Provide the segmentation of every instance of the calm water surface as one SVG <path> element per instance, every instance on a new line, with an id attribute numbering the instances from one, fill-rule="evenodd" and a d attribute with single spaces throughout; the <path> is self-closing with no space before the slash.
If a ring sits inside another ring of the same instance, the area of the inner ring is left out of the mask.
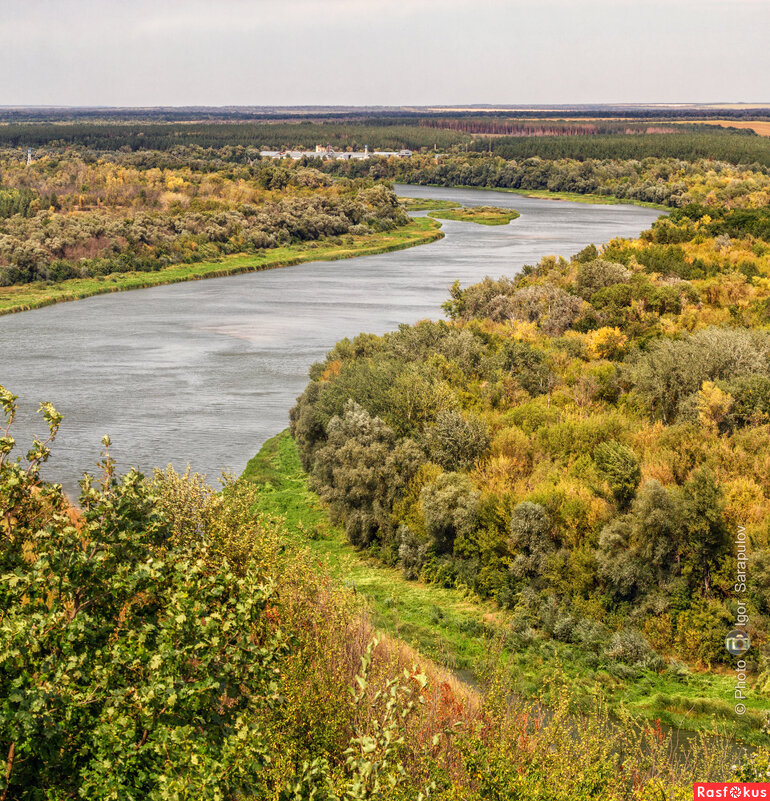
<path id="1" fill-rule="evenodd" d="M 145 470 L 172 462 L 180 470 L 188 463 L 214 482 L 224 467 L 239 473 L 265 440 L 287 426 L 289 409 L 306 384 L 308 366 L 322 358 L 337 340 L 365 331 L 379 334 L 416 320 L 441 317 L 440 306 L 455 278 L 466 284 L 491 276 L 510 275 L 547 254 L 572 255 L 590 242 L 601 243 L 615 236 L 635 236 L 650 225 L 660 212 L 640 207 L 579 204 L 488 191 L 399 186 L 400 195 L 452 199 L 467 205 L 492 205 L 517 208 L 522 216 L 506 227 L 443 221 L 444 240 L 398 252 L 334 262 L 312 263 L 258 273 L 165 286 L 101 296 L 0 318 L 0 382 L 20 397 L 20 414 L 14 437 L 25 449 L 33 433 L 44 434 L 44 424 L 34 413 L 40 400 L 51 400 L 65 419 L 45 476 L 75 493 L 78 477 L 98 459 L 102 434 L 109 433 L 121 469 L 134 464 Z"/>

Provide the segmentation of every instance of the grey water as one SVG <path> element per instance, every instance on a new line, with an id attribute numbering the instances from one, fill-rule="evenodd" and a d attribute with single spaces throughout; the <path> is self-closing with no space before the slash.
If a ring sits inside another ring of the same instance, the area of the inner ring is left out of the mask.
<path id="1" fill-rule="evenodd" d="M 104 295 L 0 318 L 0 383 L 19 397 L 19 417 L 12 431 L 21 451 L 46 430 L 36 411 L 39 401 L 51 401 L 65 418 L 45 475 L 76 497 L 79 477 L 98 461 L 103 434 L 112 436 L 112 453 L 121 469 L 134 465 L 145 471 L 171 463 L 181 471 L 188 463 L 215 483 L 224 468 L 239 474 L 264 442 L 288 425 L 288 413 L 307 382 L 307 372 L 339 339 L 363 332 L 384 333 L 401 324 L 442 317 L 441 307 L 455 278 L 465 285 L 489 276 L 511 275 L 547 254 L 572 255 L 589 243 L 601 244 L 616 236 L 636 236 L 651 225 L 660 212 L 630 205 L 596 205 L 533 198 L 484 190 L 397 186 L 400 196 L 452 199 L 466 205 L 492 205 L 517 208 L 522 216 L 505 227 L 443 220 L 444 240 L 406 250 L 333 262 L 314 262 L 275 270 Z"/>

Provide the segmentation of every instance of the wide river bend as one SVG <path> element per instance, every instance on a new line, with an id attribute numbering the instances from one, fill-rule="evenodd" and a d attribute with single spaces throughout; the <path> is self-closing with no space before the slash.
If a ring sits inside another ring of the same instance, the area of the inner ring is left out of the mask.
<path id="1" fill-rule="evenodd" d="M 444 240 L 406 250 L 333 262 L 318 262 L 261 272 L 111 294 L 0 317 L 0 383 L 19 396 L 19 416 L 12 433 L 25 451 L 33 433 L 45 434 L 45 425 L 35 413 L 39 400 L 50 400 L 65 418 L 45 475 L 75 494 L 79 476 L 98 460 L 102 435 L 109 432 L 121 470 L 132 464 L 146 470 L 172 462 L 181 471 L 187 463 L 214 482 L 224 467 L 239 473 L 265 440 L 287 426 L 289 410 L 307 382 L 307 369 L 341 339 L 363 331 L 381 334 L 403 323 L 442 316 L 440 306 L 455 278 L 465 285 L 489 276 L 511 275 L 549 253 L 569 256 L 591 242 L 598 244 L 617 236 L 635 236 L 650 225 L 660 212 L 630 205 L 597 205 L 533 198 L 494 191 L 398 186 L 399 195 L 456 200 L 465 205 L 492 205 L 517 208 L 522 215 L 508 226 L 488 226 L 443 220 Z"/>

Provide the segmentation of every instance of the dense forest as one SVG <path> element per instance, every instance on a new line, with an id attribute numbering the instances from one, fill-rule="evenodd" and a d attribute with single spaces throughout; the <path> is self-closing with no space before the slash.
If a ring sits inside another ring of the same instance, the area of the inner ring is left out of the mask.
<path id="1" fill-rule="evenodd" d="M 473 149 L 480 151 L 490 151 L 507 159 L 537 156 L 547 159 L 571 158 L 580 160 L 593 159 L 643 159 L 653 157 L 665 157 L 685 160 L 710 159 L 737 164 L 770 166 L 770 138 L 756 135 L 749 131 L 725 130 L 721 133 L 711 127 L 708 132 L 666 133 L 655 132 L 643 135 L 589 135 L 537 137 L 518 136 L 497 138 L 473 143 Z"/>
<path id="2" fill-rule="evenodd" d="M 770 203 L 770 170 L 764 166 L 739 167 L 726 162 L 703 160 L 690 161 L 671 158 L 617 159 L 601 158 L 582 160 L 562 158 L 550 159 L 538 157 L 508 160 L 498 156 L 459 154 L 438 158 L 425 155 L 399 160 L 374 159 L 362 162 L 329 162 L 321 166 L 323 170 L 339 176 L 385 178 L 407 183 L 441 186 L 463 186 L 524 191 L 538 190 L 605 195 L 633 202 L 646 202 L 677 207 L 693 203 L 732 206 L 760 207 Z"/>
<path id="3" fill-rule="evenodd" d="M 334 180 L 315 169 L 293 165 L 289 168 L 265 161 L 250 165 L 201 171 L 188 167 L 149 167 L 104 160 L 49 156 L 28 165 L 6 158 L 0 164 L 0 286 L 41 281 L 57 281 L 135 271 L 156 271 L 175 263 L 191 264 L 235 253 L 255 253 L 282 245 L 393 229 L 408 222 L 391 189 L 368 180 Z"/>
<path id="4" fill-rule="evenodd" d="M 260 149 L 312 148 L 319 143 L 332 145 L 341 150 L 348 148 L 362 150 L 366 144 L 370 149 L 435 148 L 446 149 L 458 143 L 472 141 L 469 135 L 445 129 L 429 129 L 416 123 L 402 124 L 396 120 L 312 122 L 308 121 L 259 123 L 255 122 L 205 123 L 143 123 L 129 122 L 117 124 L 99 123 L 72 124 L 42 123 L 11 124 L 0 126 L 0 147 L 83 147 L 101 151 L 120 150 L 166 150 L 181 146 L 198 146 L 204 148 L 214 148 L 239 146 Z"/>
<path id="5" fill-rule="evenodd" d="M 568 120 L 551 119 L 539 120 L 473 117 L 465 116 L 454 119 L 443 117 L 421 119 L 421 124 L 428 127 L 461 131 L 475 135 L 498 136 L 554 136 L 565 135 L 569 136 L 607 134 L 645 134 L 658 132 L 673 133 L 682 133 L 681 128 L 661 121 L 648 121 L 642 122 L 610 119 Z M 698 125 L 690 130 L 711 130 Z"/>
<path id="6" fill-rule="evenodd" d="M 770 339 L 767 329 L 770 300 L 770 219 L 767 209 L 728 211 L 690 205 L 659 221 L 637 241 L 614 240 L 599 250 L 591 245 L 568 261 L 548 257 L 517 275 L 462 288 L 456 283 L 445 306 L 450 322 L 423 322 L 380 337 L 365 334 L 341 342 L 311 372 L 311 381 L 292 413 L 292 431 L 313 482 L 355 544 L 370 549 L 411 577 L 450 586 L 459 584 L 512 610 L 522 637 L 534 629 L 624 663 L 630 670 L 665 664 L 659 653 L 700 665 L 731 664 L 723 639 L 735 614 L 735 536 L 743 525 L 752 544 L 752 568 L 747 590 L 758 692 L 770 693 L 770 655 L 766 636 L 770 619 L 770 475 L 767 460 L 770 426 Z"/>
<path id="7" fill-rule="evenodd" d="M 0 129 L 0 148 L 82 148 L 99 152 L 122 151 L 167 151 L 182 147 L 209 149 L 233 148 L 264 149 L 312 148 L 318 144 L 331 145 L 338 150 L 402 149 L 448 152 L 463 150 L 494 153 L 508 159 L 538 156 L 548 159 L 635 159 L 662 157 L 686 160 L 711 159 L 731 163 L 770 166 L 770 140 L 749 130 L 694 123 L 671 124 L 677 115 L 652 117 L 642 121 L 631 119 L 550 119 L 481 114 L 433 114 L 419 116 L 383 115 L 367 116 L 295 117 L 264 120 L 229 118 L 217 120 L 195 119 L 182 123 L 171 113 L 165 120 L 128 118 L 112 121 L 76 118 L 71 121 L 14 121 L 12 116 Z"/>

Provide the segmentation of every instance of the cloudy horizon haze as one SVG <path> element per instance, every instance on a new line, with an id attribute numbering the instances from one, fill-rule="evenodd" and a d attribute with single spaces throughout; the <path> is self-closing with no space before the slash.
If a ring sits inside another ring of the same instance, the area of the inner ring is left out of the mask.
<path id="1" fill-rule="evenodd" d="M 418 0 L 398 3 L 384 0 L 219 0 L 215 3 L 193 0 L 28 0 L 22 4 L 5 1 L 0 29 L 0 106 L 116 106 L 413 105 L 770 102 L 770 47 L 770 0 Z"/>

